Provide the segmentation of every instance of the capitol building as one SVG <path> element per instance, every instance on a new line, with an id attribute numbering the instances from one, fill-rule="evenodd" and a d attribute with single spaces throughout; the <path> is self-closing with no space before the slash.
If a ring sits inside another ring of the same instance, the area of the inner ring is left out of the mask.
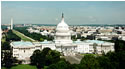
<path id="1" fill-rule="evenodd" d="M 57 25 L 56 30 L 56 32 L 54 36 L 54 41 L 46 41 L 46 40 L 42 42 L 37 42 L 21 41 L 15 41 L 11 42 L 10 46 L 11 45 L 13 49 L 13 57 L 17 57 L 18 60 L 22 60 L 26 62 L 24 63 L 29 63 L 30 57 L 33 53 L 34 51 L 38 49 L 41 50 L 47 47 L 53 49 L 51 50 L 56 50 L 60 52 L 65 56 L 73 55 L 78 54 L 90 53 L 90 54 L 95 52 L 95 50 L 97 54 L 102 54 L 103 52 L 106 53 L 110 51 L 114 51 L 114 43 L 107 42 L 103 41 L 95 40 L 91 40 L 79 41 L 81 40 L 73 41 L 71 39 L 71 35 L 69 27 L 67 23 L 66 24 L 64 20 L 64 16 L 62 13 L 62 18 L 61 22 Z"/>

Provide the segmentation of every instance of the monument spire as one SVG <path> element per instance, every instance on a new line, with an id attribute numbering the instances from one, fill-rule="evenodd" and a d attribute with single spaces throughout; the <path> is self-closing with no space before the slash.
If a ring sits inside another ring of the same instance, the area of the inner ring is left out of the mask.
<path id="1" fill-rule="evenodd" d="M 11 18 L 11 31 L 13 28 L 13 18 Z"/>

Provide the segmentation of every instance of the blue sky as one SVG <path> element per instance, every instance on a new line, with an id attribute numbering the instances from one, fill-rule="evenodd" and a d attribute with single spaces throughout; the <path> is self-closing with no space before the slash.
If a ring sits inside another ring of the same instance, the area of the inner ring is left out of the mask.
<path id="1" fill-rule="evenodd" d="M 111 2 L 113 1 L 61 1 L 41 1 L 10 1 L 12 2 L 6 1 L 2 1 L 1 4 L 1 18 L 2 24 L 6 24 L 10 23 L 11 16 L 14 20 L 14 23 L 17 24 L 58 24 L 61 20 L 61 15 L 62 11 L 64 13 L 65 21 L 66 23 L 70 25 L 85 24 L 125 24 L 125 2 L 115 1 Z"/>

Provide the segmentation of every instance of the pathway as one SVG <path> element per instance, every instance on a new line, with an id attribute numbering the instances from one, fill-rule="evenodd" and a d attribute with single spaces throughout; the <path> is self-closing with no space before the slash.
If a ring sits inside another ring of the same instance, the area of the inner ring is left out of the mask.
<path id="1" fill-rule="evenodd" d="M 79 55 L 71 56 L 73 55 L 69 56 L 64 56 L 64 58 L 72 64 L 79 64 L 81 60 L 83 57 L 84 56 Z"/>

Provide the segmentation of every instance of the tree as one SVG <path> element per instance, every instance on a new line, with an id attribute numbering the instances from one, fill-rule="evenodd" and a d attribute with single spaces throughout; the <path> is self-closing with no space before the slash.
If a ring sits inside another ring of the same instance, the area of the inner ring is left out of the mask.
<path id="1" fill-rule="evenodd" d="M 9 42 L 5 42 L 1 44 L 2 51 L 3 50 L 10 50 L 11 48 L 10 43 Z"/>
<path id="2" fill-rule="evenodd" d="M 56 62 L 60 61 L 60 53 L 54 50 L 52 50 L 49 48 L 45 48 L 41 51 L 39 50 L 35 50 L 33 54 L 30 58 L 31 60 L 31 64 L 36 65 L 38 69 L 39 68 L 43 68 L 44 66 L 48 66 L 54 63 L 58 63 Z"/>
<path id="3" fill-rule="evenodd" d="M 42 38 L 40 38 L 40 41 L 44 41 L 44 39 Z"/>
<path id="4" fill-rule="evenodd" d="M 58 69 L 57 65 L 55 64 L 51 64 L 50 66 L 45 69 Z"/>
<path id="5" fill-rule="evenodd" d="M 95 36 L 93 35 L 87 35 L 87 37 L 85 38 L 92 40 L 96 39 L 95 38 Z"/>
<path id="6" fill-rule="evenodd" d="M 110 69 L 124 69 L 125 61 L 125 51 L 121 51 L 119 52 L 108 52 L 105 56 L 109 58 L 110 62 Z"/>
<path id="7" fill-rule="evenodd" d="M 44 56 L 48 54 L 47 53 L 52 49 L 48 48 L 44 48 L 42 51 L 42 53 Z"/>
<path id="8" fill-rule="evenodd" d="M 46 61 L 46 64 L 47 66 L 53 63 L 58 63 L 56 62 L 60 61 L 60 53 L 54 50 L 50 50 L 45 56 L 47 57 L 45 57 Z"/>
<path id="9" fill-rule="evenodd" d="M 68 67 L 68 69 L 80 69 L 79 66 L 79 64 L 70 64 Z"/>
<path id="10" fill-rule="evenodd" d="M 63 60 L 59 61 L 60 62 L 52 64 L 46 69 L 68 69 L 68 65 L 67 65 L 66 61 L 61 61 Z"/>
<path id="11" fill-rule="evenodd" d="M 4 54 L 1 50 L 1 66 L 4 66 L 4 60 L 3 62 L 4 58 Z"/>
<path id="12" fill-rule="evenodd" d="M 98 61 L 100 66 L 99 65 L 100 69 L 112 69 L 111 66 L 110 59 L 108 57 L 104 56 L 101 56 L 97 57 Z"/>
<path id="13" fill-rule="evenodd" d="M 81 37 L 81 41 L 83 41 L 87 39 L 85 37 Z"/>
<path id="14" fill-rule="evenodd" d="M 13 57 L 11 52 L 3 52 L 5 53 L 1 56 L 3 56 L 2 61 L 2 66 L 6 67 L 7 68 L 11 68 L 14 64 L 15 66 L 15 64 L 17 61 L 18 60 L 14 57 Z"/>
<path id="15" fill-rule="evenodd" d="M 21 38 L 17 36 L 17 35 L 12 32 L 12 30 L 9 30 L 7 33 L 6 37 L 6 41 L 20 41 L 21 39 Z"/>
<path id="16" fill-rule="evenodd" d="M 90 54 L 86 55 L 82 58 L 82 59 L 80 63 L 81 67 L 84 69 L 84 68 L 87 69 L 99 69 L 99 64 L 95 56 Z"/>
<path id="17" fill-rule="evenodd" d="M 70 37 L 72 38 L 71 39 L 74 41 L 78 40 L 77 39 L 75 35 L 74 35 Z"/>
<path id="18" fill-rule="evenodd" d="M 121 40 L 116 40 L 115 43 L 115 52 L 124 51 L 125 51 L 125 41 Z"/>
<path id="19" fill-rule="evenodd" d="M 77 34 L 77 39 L 81 39 L 81 34 Z"/>
<path id="20" fill-rule="evenodd" d="M 120 51 L 122 52 L 118 52 L 117 54 L 119 61 L 118 59 L 119 65 L 119 69 L 125 68 L 125 51 Z"/>
<path id="21" fill-rule="evenodd" d="M 43 55 L 40 55 L 43 53 L 39 50 L 35 50 L 33 54 L 30 58 L 31 60 L 31 64 L 34 65 L 35 65 L 39 68 L 43 67 L 45 64 L 44 63 L 45 61 L 43 57 L 42 59 Z M 41 66 L 41 64 L 42 64 L 42 65 Z"/>
<path id="22" fill-rule="evenodd" d="M 48 41 L 50 41 L 54 40 L 54 37 L 49 35 L 46 37 Z"/>

